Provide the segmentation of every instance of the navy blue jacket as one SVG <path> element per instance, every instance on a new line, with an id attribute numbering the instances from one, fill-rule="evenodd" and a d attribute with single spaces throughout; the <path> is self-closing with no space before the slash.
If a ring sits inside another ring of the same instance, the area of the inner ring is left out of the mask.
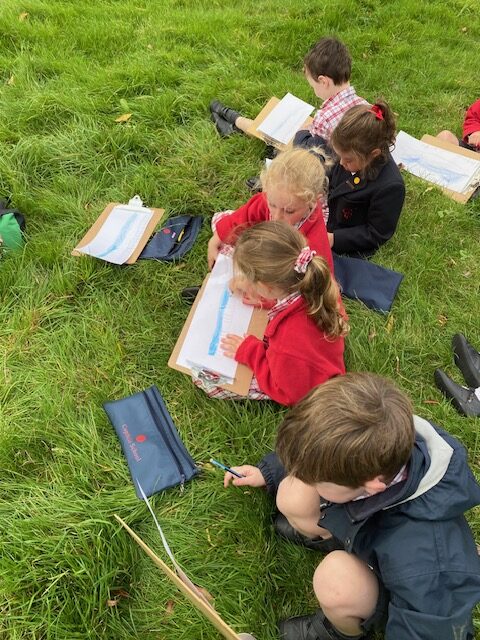
<path id="1" fill-rule="evenodd" d="M 372 171 L 370 177 L 364 177 L 359 173 L 353 175 L 338 163 L 333 168 L 329 177 L 329 190 L 328 197 L 329 215 L 327 225 L 327 231 L 334 234 L 334 242 L 332 249 L 335 253 L 356 257 L 369 257 L 394 234 L 405 199 L 405 186 L 400 171 L 389 153 L 388 161 Z M 327 142 L 321 136 L 313 136 L 306 130 L 300 130 L 294 138 L 293 144 L 304 148 L 321 147 L 328 153 L 333 154 Z"/>
<path id="2" fill-rule="evenodd" d="M 344 543 L 346 551 L 353 553 L 370 565 L 389 592 L 390 598 L 385 640 L 465 640 L 473 637 L 472 609 L 480 599 L 480 560 L 472 534 L 464 516 L 465 511 L 480 503 L 480 488 L 467 464 L 465 449 L 456 439 L 415 415 L 416 442 L 408 467 L 407 479 L 372 497 L 343 504 L 330 504 L 322 510 L 320 524 Z M 276 454 L 268 454 L 259 465 L 270 492 L 275 492 L 285 472 Z"/>
<path id="3" fill-rule="evenodd" d="M 394 159 L 390 155 L 387 163 L 380 167 L 374 178 L 364 177 L 359 173 L 353 175 L 339 164 L 335 165 L 330 176 L 328 197 L 329 215 L 327 225 L 327 231 L 334 234 L 334 243 L 332 249 L 336 253 L 349 255 L 354 257 L 370 256 L 394 234 L 405 199 L 405 184 Z"/>

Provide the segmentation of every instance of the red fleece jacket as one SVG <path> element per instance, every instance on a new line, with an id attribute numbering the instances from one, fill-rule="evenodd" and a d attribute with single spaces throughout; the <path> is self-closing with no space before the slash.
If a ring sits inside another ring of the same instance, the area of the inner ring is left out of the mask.
<path id="1" fill-rule="evenodd" d="M 463 140 L 468 143 L 468 136 L 475 132 L 480 131 L 480 100 L 476 100 L 469 108 L 466 113 L 463 126 Z"/>
<path id="2" fill-rule="evenodd" d="M 216 232 L 223 243 L 234 245 L 242 231 L 247 228 L 270 219 L 268 204 L 264 192 L 255 195 L 246 203 L 231 214 L 220 219 L 216 225 Z M 333 260 L 320 204 L 319 203 L 309 217 L 302 225 L 299 230 L 306 238 L 311 249 L 315 251 L 326 260 L 333 274 Z"/>
<path id="3" fill-rule="evenodd" d="M 282 405 L 294 405 L 312 389 L 332 377 L 346 373 L 343 358 L 344 346 L 344 338 L 327 338 L 324 333 L 307 313 L 303 299 L 300 298 L 275 316 L 268 324 L 263 341 L 253 336 L 248 336 L 241 344 L 236 354 L 235 359 L 251 368 L 256 376 L 261 391 Z"/>

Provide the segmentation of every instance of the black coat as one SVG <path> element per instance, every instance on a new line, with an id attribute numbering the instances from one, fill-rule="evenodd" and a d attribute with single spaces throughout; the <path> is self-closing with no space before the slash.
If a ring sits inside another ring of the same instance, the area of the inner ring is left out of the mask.
<path id="1" fill-rule="evenodd" d="M 330 179 L 328 199 L 329 213 L 327 231 L 334 234 L 334 242 L 332 250 L 337 253 L 360 257 L 371 256 L 383 244 L 390 239 L 395 231 L 403 205 L 405 196 L 405 188 L 403 179 L 393 159 L 390 155 L 387 163 L 380 167 L 375 178 L 365 178 L 359 173 L 353 175 L 339 164 L 334 167 Z"/>

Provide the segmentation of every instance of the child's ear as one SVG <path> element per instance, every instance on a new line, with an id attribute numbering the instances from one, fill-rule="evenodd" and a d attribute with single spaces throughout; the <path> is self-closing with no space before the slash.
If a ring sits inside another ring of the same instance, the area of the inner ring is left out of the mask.
<path id="1" fill-rule="evenodd" d="M 370 156 L 371 160 L 373 160 L 381 155 L 381 153 L 382 153 L 380 149 L 376 148 L 371 151 Z"/>
<path id="2" fill-rule="evenodd" d="M 378 476 L 370 480 L 366 481 L 363 486 L 370 495 L 375 495 L 375 494 L 383 492 L 387 487 L 383 476 Z"/>

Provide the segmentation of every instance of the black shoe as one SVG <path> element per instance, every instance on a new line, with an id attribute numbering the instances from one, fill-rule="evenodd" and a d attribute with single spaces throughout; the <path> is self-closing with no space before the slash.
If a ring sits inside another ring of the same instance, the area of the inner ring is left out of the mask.
<path id="1" fill-rule="evenodd" d="M 221 137 L 227 137 L 239 131 L 236 126 L 228 122 L 224 119 L 218 114 L 212 111 L 212 119 L 215 124 L 217 131 Z"/>
<path id="2" fill-rule="evenodd" d="M 473 417 L 480 417 L 480 401 L 475 394 L 475 390 L 459 385 L 452 380 L 440 369 L 436 369 L 434 373 L 435 384 L 446 397 L 451 400 L 458 412 L 466 416 Z"/>
<path id="3" fill-rule="evenodd" d="M 315 614 L 290 618 L 279 623 L 279 636 L 280 640 L 345 640 L 346 636 L 338 632 L 325 617 L 322 611 L 318 610 Z M 351 640 L 357 640 L 364 639 L 368 636 L 363 635 L 351 636 Z"/>
<path id="4" fill-rule="evenodd" d="M 212 113 L 216 113 L 230 124 L 235 125 L 235 123 L 240 114 L 232 109 L 227 107 L 217 100 L 213 100 L 210 104 L 210 110 Z"/>
<path id="5" fill-rule="evenodd" d="M 188 287 L 183 289 L 181 292 L 181 296 L 183 300 L 183 301 L 190 305 L 192 305 L 195 300 L 198 293 L 200 289 L 200 286 L 191 286 L 193 287 Z"/>
<path id="6" fill-rule="evenodd" d="M 257 193 L 261 191 L 262 191 L 262 186 L 260 180 L 258 176 L 254 176 L 249 178 L 248 178 L 245 183 L 248 189 L 253 193 Z"/>
<path id="7" fill-rule="evenodd" d="M 468 386 L 475 388 L 480 387 L 480 353 L 473 348 L 462 334 L 455 334 L 452 339 L 452 345 L 455 363 L 462 373 Z"/>
<path id="8" fill-rule="evenodd" d="M 344 546 L 337 538 L 333 537 L 325 539 L 319 537 L 317 538 L 310 538 L 305 536 L 292 527 L 285 516 L 280 513 L 276 517 L 274 523 L 274 528 L 277 534 L 283 538 L 301 546 L 324 553 L 328 553 L 335 550 L 343 550 Z"/>

